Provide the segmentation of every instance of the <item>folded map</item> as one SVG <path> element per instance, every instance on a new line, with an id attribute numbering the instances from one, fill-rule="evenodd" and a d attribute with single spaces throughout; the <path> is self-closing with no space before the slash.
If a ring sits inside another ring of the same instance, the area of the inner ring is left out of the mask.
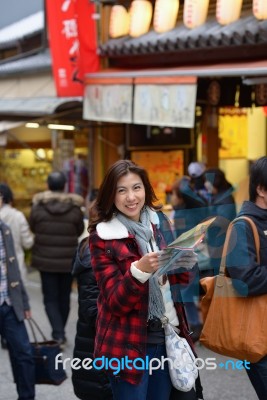
<path id="1" fill-rule="evenodd" d="M 161 252 L 161 260 L 164 260 L 164 264 L 154 273 L 154 276 L 160 276 L 168 272 L 173 269 L 173 265 L 179 258 L 189 256 L 190 252 L 194 251 L 197 247 L 203 240 L 208 228 L 214 221 L 216 218 L 216 216 L 202 222 L 191 229 L 187 231 L 182 234 L 165 248 Z"/>

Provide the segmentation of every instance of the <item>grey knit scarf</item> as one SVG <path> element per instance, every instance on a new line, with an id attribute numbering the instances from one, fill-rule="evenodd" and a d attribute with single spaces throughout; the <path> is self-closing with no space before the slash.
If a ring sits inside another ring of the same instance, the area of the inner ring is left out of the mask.
<path id="1" fill-rule="evenodd" d="M 127 229 L 130 234 L 134 235 L 143 256 L 144 255 L 151 251 L 151 245 L 149 245 L 149 241 L 151 244 L 152 233 L 151 226 L 148 209 L 145 206 L 141 213 L 140 218 L 140 222 L 133 221 L 121 213 L 117 213 L 117 217 L 120 221 Z M 158 279 L 152 275 L 149 280 L 149 300 L 148 315 L 148 319 L 158 318 L 160 319 L 164 316 L 165 308 L 161 291 L 159 286 Z"/>

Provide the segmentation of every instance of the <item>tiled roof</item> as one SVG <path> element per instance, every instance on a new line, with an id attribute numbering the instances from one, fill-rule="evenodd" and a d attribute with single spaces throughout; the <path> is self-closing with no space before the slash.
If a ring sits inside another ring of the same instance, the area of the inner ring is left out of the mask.
<path id="1" fill-rule="evenodd" d="M 180 23 L 172 30 L 163 34 L 159 34 L 152 30 L 146 34 L 138 38 L 125 37 L 117 39 L 112 39 L 99 46 L 99 54 L 104 57 L 120 57 L 134 55 L 174 52 L 184 52 L 195 49 L 219 48 L 227 46 L 232 47 L 246 45 L 267 43 L 267 20 L 260 21 L 250 14 L 242 17 L 237 21 L 225 26 L 218 24 L 214 18 L 210 18 L 205 24 L 197 28 L 190 30 Z"/>
<path id="2" fill-rule="evenodd" d="M 44 11 L 41 11 L 24 18 L 5 27 L 0 30 L 0 47 L 6 47 L 8 43 L 13 43 L 18 40 L 31 36 L 36 33 L 41 32 L 44 28 Z"/>
<path id="3" fill-rule="evenodd" d="M 51 70 L 51 58 L 49 49 L 47 49 L 42 52 L 26 57 L 18 59 L 13 61 L 9 61 L 0 63 L 0 78 L 13 75 L 20 73 L 27 73 L 47 71 Z"/>

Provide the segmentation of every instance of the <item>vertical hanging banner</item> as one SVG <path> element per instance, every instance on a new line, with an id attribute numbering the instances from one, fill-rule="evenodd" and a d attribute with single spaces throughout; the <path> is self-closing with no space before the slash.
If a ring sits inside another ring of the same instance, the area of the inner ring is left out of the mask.
<path id="1" fill-rule="evenodd" d="M 97 39 L 95 21 L 93 17 L 95 13 L 95 6 L 87 0 L 46 0 L 47 18 L 49 37 L 49 42 L 52 58 L 53 73 L 58 97 L 78 96 L 82 96 L 84 89 L 83 81 L 85 73 L 96 72 L 99 68 L 99 59 L 97 53 Z"/>

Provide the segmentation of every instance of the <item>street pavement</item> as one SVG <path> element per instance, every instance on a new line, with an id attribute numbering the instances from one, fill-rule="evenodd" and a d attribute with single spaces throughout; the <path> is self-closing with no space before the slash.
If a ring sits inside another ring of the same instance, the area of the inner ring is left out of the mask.
<path id="1" fill-rule="evenodd" d="M 204 360 L 208 358 L 217 358 L 209 362 L 216 362 L 216 369 L 208 370 L 206 367 L 200 370 L 200 374 L 204 391 L 204 396 L 205 400 L 257 400 L 257 397 L 248 379 L 244 370 L 239 370 L 234 362 L 237 360 L 227 361 L 226 357 L 219 356 L 198 344 L 197 349 L 198 356 Z M 38 272 L 30 272 L 26 285 L 30 298 L 33 316 L 49 339 L 50 337 L 50 329 L 48 320 L 46 316 L 42 302 L 42 297 Z M 36 400 L 78 400 L 73 391 L 71 377 L 71 372 L 68 364 L 67 369 L 68 379 L 63 382 L 60 386 L 46 385 L 36 385 Z M 11 372 L 7 351 L 0 349 L 0 400 L 17 400 L 17 395 Z M 68 341 L 63 354 L 63 359 L 72 356 L 77 317 L 77 294 L 74 288 L 71 299 L 71 313 L 67 325 L 67 329 L 66 333 Z"/>

